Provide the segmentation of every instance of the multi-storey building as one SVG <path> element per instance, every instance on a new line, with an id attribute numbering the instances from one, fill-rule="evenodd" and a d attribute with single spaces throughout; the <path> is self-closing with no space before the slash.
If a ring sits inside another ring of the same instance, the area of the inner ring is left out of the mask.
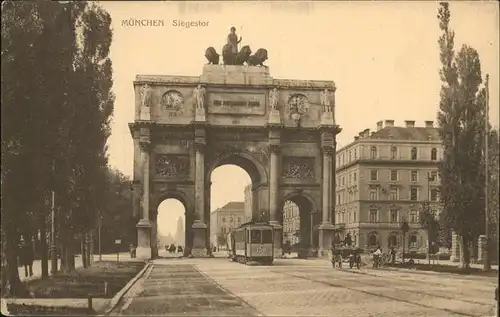
<path id="1" fill-rule="evenodd" d="M 421 252 L 427 251 L 427 233 L 421 227 L 419 217 L 424 202 L 429 201 L 431 210 L 439 214 L 439 186 L 438 163 L 442 157 L 442 149 L 439 134 L 432 121 L 425 121 L 425 127 L 415 127 L 415 121 L 405 121 L 405 127 L 394 126 L 394 120 L 378 121 L 376 131 L 370 133 L 370 129 L 366 129 L 355 136 L 353 142 L 338 150 L 336 154 L 336 205 L 335 224 L 341 233 L 350 232 L 354 242 L 359 248 L 373 249 L 379 244 L 386 252 L 391 246 L 402 252 L 403 238 L 401 223 L 406 220 L 409 224 L 409 231 L 405 237 L 406 250 Z"/>
<path id="2" fill-rule="evenodd" d="M 244 192 L 244 221 L 242 222 L 248 222 L 252 220 L 253 208 L 253 201 L 252 184 L 250 184 L 245 187 Z"/>
<path id="3" fill-rule="evenodd" d="M 283 242 L 289 241 L 291 245 L 293 245 L 299 242 L 300 230 L 300 220 L 299 207 L 293 202 L 288 200 L 284 204 L 282 212 L 283 212 Z"/>
<path id="4" fill-rule="evenodd" d="M 225 242 L 221 243 L 225 238 L 229 232 L 243 223 L 244 213 L 244 202 L 230 202 L 222 207 L 215 210 L 211 214 L 211 222 L 210 226 L 211 240 L 211 244 L 215 246 L 221 247 L 225 247 Z"/>

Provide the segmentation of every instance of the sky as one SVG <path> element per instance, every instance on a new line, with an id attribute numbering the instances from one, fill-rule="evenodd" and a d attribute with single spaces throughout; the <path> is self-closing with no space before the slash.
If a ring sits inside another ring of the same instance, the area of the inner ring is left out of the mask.
<path id="1" fill-rule="evenodd" d="M 417 126 L 423 126 L 425 120 L 436 120 L 440 92 L 438 38 L 440 34 L 437 18 L 438 3 L 431 1 L 391 2 L 387 1 L 275 2 L 253 1 L 193 2 L 134 2 L 110 1 L 100 4 L 112 17 L 113 39 L 110 55 L 114 71 L 115 111 L 109 143 L 110 164 L 128 175 L 132 175 L 133 157 L 133 143 L 127 124 L 134 119 L 133 80 L 137 74 L 200 76 L 206 60 L 204 54 L 206 47 L 214 46 L 219 54 L 231 26 L 236 26 L 238 35 L 243 37 L 242 45 L 248 45 L 255 50 L 262 47 L 268 50 L 269 59 L 266 63 L 273 78 L 316 80 L 333 80 L 336 84 L 336 121 L 343 130 L 337 138 L 339 148 L 349 143 L 358 132 L 367 128 L 375 129 L 378 120 L 394 119 L 396 125 L 403 125 L 404 120 L 415 120 Z M 490 120 L 498 128 L 499 114 L 499 8 L 496 2 L 475 2 L 461 1 L 450 3 L 452 29 L 456 32 L 455 45 L 457 51 L 464 43 L 479 51 L 483 75 L 490 74 Z M 214 171 L 211 207 L 217 208 L 232 200 L 243 200 L 243 187 L 250 181 L 245 171 L 232 166 L 224 166 Z M 122 26 L 122 20 L 144 19 L 163 20 L 165 26 Z M 190 28 L 174 26 L 173 20 L 208 22 L 206 27 Z M 176 205 L 162 204 L 161 211 L 182 213 Z M 171 225 L 175 230 L 177 216 L 171 218 Z M 228 186 L 227 179 L 232 179 L 233 186 Z"/>

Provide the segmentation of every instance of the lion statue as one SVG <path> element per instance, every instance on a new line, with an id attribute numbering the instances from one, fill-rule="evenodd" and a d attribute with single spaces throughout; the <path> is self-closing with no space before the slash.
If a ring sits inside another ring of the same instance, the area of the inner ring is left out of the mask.
<path id="1" fill-rule="evenodd" d="M 235 65 L 242 65 L 246 62 L 250 56 L 252 52 L 249 46 L 248 45 L 244 45 L 246 46 L 243 46 L 236 56 Z"/>
<path id="2" fill-rule="evenodd" d="M 256 53 L 248 57 L 247 64 L 250 66 L 266 66 L 262 64 L 268 59 L 268 54 L 266 49 L 262 48 L 261 48 L 257 50 Z"/>
<path id="3" fill-rule="evenodd" d="M 206 49 L 205 56 L 209 62 L 208 64 L 218 65 L 220 56 L 213 47 L 209 47 Z"/>
<path id="4" fill-rule="evenodd" d="M 234 65 L 235 63 L 236 58 L 236 54 L 232 53 L 232 50 L 230 44 L 225 44 L 222 49 L 222 51 L 223 63 L 226 65 Z"/>

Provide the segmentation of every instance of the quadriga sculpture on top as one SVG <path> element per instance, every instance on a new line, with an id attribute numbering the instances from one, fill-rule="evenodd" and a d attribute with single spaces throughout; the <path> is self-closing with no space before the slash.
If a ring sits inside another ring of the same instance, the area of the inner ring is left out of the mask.
<path id="1" fill-rule="evenodd" d="M 227 38 L 227 42 L 222 49 L 222 59 L 224 65 L 244 65 L 245 63 L 250 66 L 264 66 L 263 62 L 268 59 L 267 50 L 261 47 L 256 53 L 252 55 L 252 49 L 247 45 L 243 46 L 239 51 L 238 46 L 242 39 L 240 36 L 239 40 L 235 32 L 235 28 L 231 26 L 231 31 Z M 216 65 L 219 64 L 220 56 L 213 47 L 208 47 L 205 52 L 205 56 L 208 60 L 208 64 L 212 64 Z"/>

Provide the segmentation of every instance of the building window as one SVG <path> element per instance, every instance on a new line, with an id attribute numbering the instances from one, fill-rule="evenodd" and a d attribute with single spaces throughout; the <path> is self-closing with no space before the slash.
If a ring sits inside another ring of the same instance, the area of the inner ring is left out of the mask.
<path id="1" fill-rule="evenodd" d="M 391 187 L 390 190 L 390 200 L 398 200 L 398 188 L 396 187 Z"/>
<path id="2" fill-rule="evenodd" d="M 410 200 L 415 201 L 419 200 L 418 199 L 418 188 L 414 187 L 413 186 L 410 190 Z"/>
<path id="3" fill-rule="evenodd" d="M 377 242 L 377 237 L 374 233 L 370 234 L 368 241 L 368 246 L 372 247 L 376 247 L 378 243 Z"/>
<path id="4" fill-rule="evenodd" d="M 395 147 L 391 147 L 391 159 L 396 159 L 397 157 L 397 148 Z"/>
<path id="5" fill-rule="evenodd" d="M 241 223 L 241 217 L 237 217 L 237 222 L 240 223 Z"/>
<path id="6" fill-rule="evenodd" d="M 353 161 L 352 160 L 352 151 L 349 151 L 349 162 Z"/>
<path id="7" fill-rule="evenodd" d="M 222 217 L 222 222 L 224 223 L 226 221 L 225 217 Z"/>
<path id="8" fill-rule="evenodd" d="M 344 187 L 345 183 L 345 178 L 343 175 L 342 180 L 342 184 Z"/>
<path id="9" fill-rule="evenodd" d="M 437 160 L 437 150 L 436 148 L 432 148 L 431 153 L 431 160 Z"/>
<path id="10" fill-rule="evenodd" d="M 394 235 L 390 235 L 388 239 L 388 247 L 390 248 L 397 247 L 397 236 L 393 234 Z"/>
<path id="11" fill-rule="evenodd" d="M 391 209 L 390 212 L 390 219 L 391 223 L 397 223 L 398 221 L 398 210 L 396 209 Z"/>
<path id="12" fill-rule="evenodd" d="M 431 189 L 430 194 L 431 192 L 430 199 L 432 201 L 438 201 L 439 199 L 438 194 L 439 196 L 439 191 L 436 189 Z"/>
<path id="13" fill-rule="evenodd" d="M 354 172 L 353 175 L 353 181 L 356 182 L 356 178 L 357 178 L 356 172 Z"/>
<path id="14" fill-rule="evenodd" d="M 414 146 L 411 150 L 411 160 L 417 160 L 417 148 L 415 147 Z"/>
<path id="15" fill-rule="evenodd" d="M 378 221 L 378 210 L 376 209 L 370 209 L 370 222 L 372 222 L 373 223 Z"/>
<path id="16" fill-rule="evenodd" d="M 410 223 L 418 223 L 418 211 L 416 210 L 410 210 L 410 218 L 409 216 Z"/>
<path id="17" fill-rule="evenodd" d="M 353 213 L 353 222 L 356 222 L 357 220 L 357 213 L 355 210 Z"/>
<path id="18" fill-rule="evenodd" d="M 414 170 L 410 172 L 410 178 L 411 182 L 418 182 L 418 171 Z"/>
<path id="19" fill-rule="evenodd" d="M 429 179 L 432 183 L 433 182 L 438 180 L 438 172 L 436 171 L 431 171 L 429 175 Z"/>
<path id="20" fill-rule="evenodd" d="M 376 181 L 378 178 L 378 171 L 376 170 L 371 170 L 370 173 L 370 180 L 372 181 Z"/>
<path id="21" fill-rule="evenodd" d="M 373 159 L 377 158 L 377 148 L 374 146 L 372 146 L 370 151 L 370 155 L 371 159 Z"/>
<path id="22" fill-rule="evenodd" d="M 390 173 L 390 180 L 393 181 L 398 181 L 398 171 L 396 170 L 391 170 Z"/>
<path id="23" fill-rule="evenodd" d="M 417 248 L 418 246 L 418 237 L 416 235 L 412 235 L 411 234 L 409 243 L 411 248 Z"/>
<path id="24" fill-rule="evenodd" d="M 358 159 L 357 158 L 357 149 L 354 149 L 354 160 Z"/>
<path id="25" fill-rule="evenodd" d="M 376 188 L 370 188 L 370 200 L 378 200 L 378 189 Z"/>
<path id="26" fill-rule="evenodd" d="M 352 182 L 352 174 L 349 174 L 349 178 L 348 183 L 351 184 Z"/>

